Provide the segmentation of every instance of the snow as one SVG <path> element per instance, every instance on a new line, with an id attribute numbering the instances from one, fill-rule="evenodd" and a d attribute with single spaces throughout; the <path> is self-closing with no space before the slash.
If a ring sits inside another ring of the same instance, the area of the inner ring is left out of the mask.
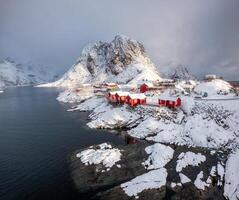
<path id="1" fill-rule="evenodd" d="M 212 176 L 216 176 L 216 166 L 214 166 L 211 168 L 210 175 Z"/>
<path id="2" fill-rule="evenodd" d="M 81 159 L 81 162 L 85 164 L 86 165 L 92 165 L 92 164 L 96 165 L 101 164 L 105 167 L 108 172 L 112 166 L 113 167 L 119 160 L 120 162 L 121 154 L 120 150 L 116 148 L 111 148 L 113 147 L 109 144 L 105 143 L 102 144 L 98 145 L 98 149 L 95 149 L 92 147 L 77 154 L 76 153 L 76 157 Z"/>
<path id="3" fill-rule="evenodd" d="M 239 198 L 239 160 L 239 149 L 235 150 L 231 155 L 230 153 L 228 160 L 226 164 L 225 179 L 224 192 L 224 196 L 230 200 L 238 200 Z"/>
<path id="4" fill-rule="evenodd" d="M 143 93 L 131 94 L 133 93 L 129 94 L 129 97 L 132 99 L 145 99 L 146 97 Z"/>
<path id="5" fill-rule="evenodd" d="M 223 166 L 219 163 L 217 165 L 217 174 L 220 176 L 219 185 L 221 185 L 224 178 L 225 171 Z"/>
<path id="6" fill-rule="evenodd" d="M 180 179 L 182 184 L 184 184 L 192 181 L 185 175 L 183 173 L 179 173 Z"/>
<path id="7" fill-rule="evenodd" d="M 145 190 L 150 189 L 158 189 L 165 185 L 166 184 L 167 172 L 165 168 L 161 168 L 159 169 L 153 170 L 146 173 L 135 178 L 128 182 L 121 184 L 121 187 L 127 195 L 131 197 L 133 196 L 137 198 L 138 198 L 138 194 Z"/>
<path id="8" fill-rule="evenodd" d="M 161 168 L 165 166 L 173 157 L 174 151 L 171 147 L 158 143 L 155 144 L 147 147 L 146 148 L 145 150 L 149 156 L 148 158 L 143 164 L 148 170 L 153 169 Z"/>
<path id="9" fill-rule="evenodd" d="M 177 173 L 178 172 L 182 172 L 181 171 L 188 166 L 199 166 L 200 164 L 201 163 L 206 161 L 206 157 L 200 153 L 196 153 L 198 154 L 191 152 L 187 152 L 185 153 L 181 153 L 178 157 L 176 168 Z"/>
<path id="10" fill-rule="evenodd" d="M 119 96 L 127 96 L 131 93 L 128 92 L 122 91 L 116 91 L 115 94 L 117 93 Z M 112 93 L 112 92 L 111 91 L 111 93 Z"/>
<path id="11" fill-rule="evenodd" d="M 209 186 L 209 184 L 203 181 L 202 182 L 203 176 L 203 171 L 201 171 L 197 176 L 195 181 L 194 184 L 197 188 L 201 190 L 205 190 L 206 189 L 204 188 Z"/>

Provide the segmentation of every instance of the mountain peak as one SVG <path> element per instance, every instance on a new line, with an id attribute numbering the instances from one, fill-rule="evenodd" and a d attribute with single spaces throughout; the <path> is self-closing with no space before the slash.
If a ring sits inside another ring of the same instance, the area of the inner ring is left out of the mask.
<path id="1" fill-rule="evenodd" d="M 81 55 L 78 59 L 76 63 L 61 79 L 51 85 L 56 86 L 60 86 L 73 87 L 85 83 L 103 83 L 101 82 L 136 83 L 146 81 L 151 81 L 160 79 L 159 73 L 157 72 L 156 68 L 147 55 L 146 56 L 145 50 L 142 44 L 135 40 L 133 40 L 126 36 L 120 35 L 116 35 L 112 41 L 108 43 L 106 42 L 98 42 L 87 45 L 83 50 Z"/>

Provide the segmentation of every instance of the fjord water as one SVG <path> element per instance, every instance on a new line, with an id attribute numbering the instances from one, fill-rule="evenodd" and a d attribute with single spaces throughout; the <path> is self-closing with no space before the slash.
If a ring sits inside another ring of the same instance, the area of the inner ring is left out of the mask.
<path id="1" fill-rule="evenodd" d="M 124 144 L 124 139 L 114 134 L 103 131 L 89 129 L 86 125 L 87 113 L 75 112 L 67 112 L 68 105 L 61 104 L 55 100 L 59 91 L 55 89 L 43 88 L 24 87 L 22 88 L 11 88 L 4 91 L 0 96 L 0 200 L 43 199 L 82 199 L 80 194 L 78 194 L 70 177 L 69 158 L 75 150 L 86 147 L 93 144 L 97 144 L 105 142 L 111 142 L 117 144 Z"/>

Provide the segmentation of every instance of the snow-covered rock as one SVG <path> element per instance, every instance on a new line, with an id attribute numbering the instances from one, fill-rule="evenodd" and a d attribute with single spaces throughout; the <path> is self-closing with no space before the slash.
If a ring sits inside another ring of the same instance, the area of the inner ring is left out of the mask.
<path id="1" fill-rule="evenodd" d="M 199 166 L 200 164 L 201 163 L 206 161 L 206 157 L 200 153 L 196 154 L 192 152 L 187 152 L 185 153 L 181 153 L 178 157 L 176 168 L 177 173 L 178 172 L 182 172 L 181 171 L 188 166 Z"/>
<path id="2" fill-rule="evenodd" d="M 158 143 L 155 144 L 150 146 L 148 146 L 145 150 L 149 155 L 148 159 L 142 164 L 149 170 L 152 169 L 156 169 L 164 167 L 173 157 L 174 150 L 171 147 Z"/>
<path id="3" fill-rule="evenodd" d="M 210 185 L 202 180 L 203 178 L 203 171 L 201 171 L 197 176 L 195 182 L 194 180 L 194 184 L 198 189 L 203 190 L 205 190 L 205 187 L 208 187 Z"/>
<path id="4" fill-rule="evenodd" d="M 168 171 L 164 168 L 160 168 L 160 169 L 153 170 L 146 173 L 135 178 L 128 182 L 121 184 L 121 187 L 127 195 L 131 197 L 133 196 L 137 198 L 139 193 L 140 193 L 145 190 L 150 189 L 158 189 L 162 187 L 166 184 L 167 172 Z"/>
<path id="5" fill-rule="evenodd" d="M 120 150 L 116 148 L 112 148 L 111 144 L 103 143 L 97 146 L 99 148 L 95 149 L 93 147 L 89 147 L 89 148 L 77 154 L 76 153 L 76 157 L 81 159 L 81 162 L 85 164 L 86 165 L 90 165 L 94 164 L 95 165 L 102 164 L 106 169 L 106 171 L 110 170 L 111 167 L 115 165 L 119 160 L 120 162 L 121 154 Z"/>
<path id="6" fill-rule="evenodd" d="M 89 117 L 93 120 L 87 124 L 90 128 L 101 128 L 110 129 L 125 128 L 130 127 L 130 126 L 135 124 L 140 117 L 137 113 L 131 112 L 128 110 L 127 106 L 118 107 L 114 107 L 111 105 L 106 104 L 108 103 L 104 103 L 97 107 Z"/>
<path id="7" fill-rule="evenodd" d="M 179 176 L 182 184 L 184 184 L 192 181 L 187 177 L 187 176 L 182 173 L 179 173 Z"/>
<path id="8" fill-rule="evenodd" d="M 57 98 L 58 101 L 66 103 L 75 103 L 84 101 L 94 96 L 94 94 L 92 90 L 82 91 L 84 92 L 79 92 L 72 90 L 68 89 L 70 90 L 66 90 L 63 92 L 61 92 Z"/>
<path id="9" fill-rule="evenodd" d="M 40 67 L 35 67 L 31 65 L 27 65 L 18 64 L 13 61 L 9 59 L 5 59 L 7 60 L 0 61 L 0 88 L 3 88 L 13 86 L 21 86 L 34 85 L 47 82 L 52 81 L 56 79 L 56 75 L 52 72 L 50 70 L 46 70 Z"/>
<path id="10" fill-rule="evenodd" d="M 129 83 L 138 83 L 146 81 L 153 81 L 161 79 L 158 72 L 156 68 L 147 55 L 146 56 L 145 50 L 142 44 L 125 36 L 117 35 L 112 42 L 108 43 L 100 42 L 94 43 L 89 45 L 84 48 L 81 55 L 77 61 L 67 73 L 61 78 L 57 81 L 53 83 L 44 86 L 69 87 L 75 87 L 80 85 L 84 83 L 99 83 L 106 82 Z"/>
<path id="11" fill-rule="evenodd" d="M 239 150 L 238 148 L 235 152 L 230 155 L 226 164 L 225 180 L 224 191 L 224 196 L 230 200 L 238 200 L 239 198 L 239 160 Z"/>

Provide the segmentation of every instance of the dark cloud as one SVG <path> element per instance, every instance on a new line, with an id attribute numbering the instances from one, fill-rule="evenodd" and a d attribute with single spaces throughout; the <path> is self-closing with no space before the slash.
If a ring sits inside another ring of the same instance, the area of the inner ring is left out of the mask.
<path id="1" fill-rule="evenodd" d="M 189 67 L 191 71 L 199 76 L 203 76 L 206 73 L 214 73 L 225 76 L 228 79 L 238 79 L 239 73 L 239 11 L 239 0 L 203 0 L 199 1 L 183 0 L 179 1 L 175 0 L 170 0 L 166 1 L 162 0 L 123 0 L 119 1 L 109 0 L 94 1 L 90 0 L 85 1 L 77 0 L 0 0 L 0 57 L 3 58 L 9 56 L 14 57 L 18 60 L 23 61 L 27 61 L 60 69 L 65 70 L 73 63 L 79 55 L 83 47 L 88 43 L 100 40 L 105 41 L 110 41 L 117 34 L 125 34 L 142 42 L 145 46 L 148 53 L 154 62 L 163 71 L 170 65 L 183 64 Z"/>

